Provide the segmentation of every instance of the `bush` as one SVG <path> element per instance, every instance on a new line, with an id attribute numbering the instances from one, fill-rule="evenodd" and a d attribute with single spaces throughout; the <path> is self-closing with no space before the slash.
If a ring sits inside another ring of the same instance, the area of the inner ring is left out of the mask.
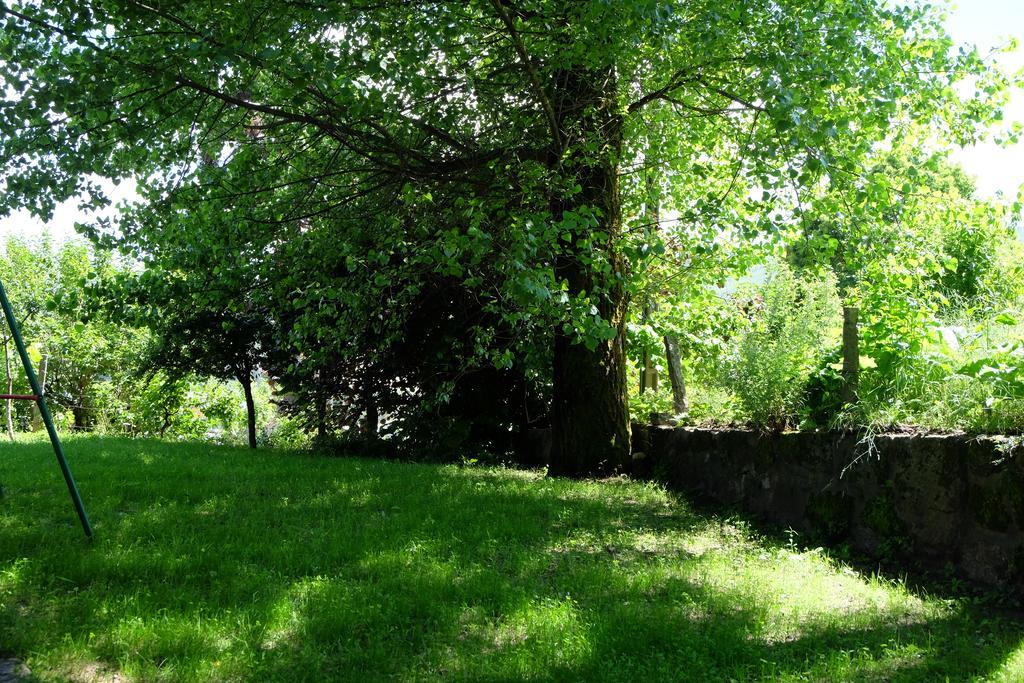
<path id="1" fill-rule="evenodd" d="M 629 398 L 629 406 L 631 422 L 645 424 L 650 422 L 652 413 L 671 414 L 673 407 L 671 389 L 663 384 L 656 389 L 649 389 L 642 393 L 632 393 Z"/>
<path id="2" fill-rule="evenodd" d="M 885 375 L 873 370 L 862 374 L 859 410 L 865 423 L 881 427 L 897 425 L 943 430 L 963 430 L 974 433 L 1017 433 L 1024 429 L 1024 316 L 1017 310 L 1000 311 L 987 310 L 976 318 L 968 316 L 947 320 L 938 328 L 941 334 L 924 346 L 917 362 L 902 364 L 898 373 Z"/>
<path id="3" fill-rule="evenodd" d="M 724 387 L 715 384 L 701 382 L 690 387 L 688 396 L 690 405 L 689 422 L 695 425 L 708 427 L 734 424 L 742 421 L 744 417 L 743 407 L 735 394 Z"/>
<path id="4" fill-rule="evenodd" d="M 844 417 L 843 389 L 845 381 L 841 373 L 842 363 L 842 348 L 836 347 L 820 358 L 807 383 L 802 414 L 802 426 L 808 428 L 833 427 Z"/>
<path id="5" fill-rule="evenodd" d="M 735 393 L 751 421 L 759 427 L 778 430 L 791 426 L 803 405 L 806 386 L 820 359 L 828 355 L 839 342 L 841 333 L 841 308 L 834 276 L 798 278 L 783 262 L 773 265 L 763 289 L 751 298 L 747 307 L 748 327 L 733 341 L 725 362 L 727 386 Z"/>

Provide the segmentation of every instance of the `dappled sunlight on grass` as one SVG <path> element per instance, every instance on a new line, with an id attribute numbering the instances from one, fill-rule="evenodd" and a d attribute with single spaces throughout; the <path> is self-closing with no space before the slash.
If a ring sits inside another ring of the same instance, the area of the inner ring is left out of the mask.
<path id="1" fill-rule="evenodd" d="M 1001 683 L 1013 683 L 1024 680 L 1024 644 L 1021 644 L 1018 648 L 1011 653 L 997 668 L 992 674 L 991 680 Z"/>
<path id="2" fill-rule="evenodd" d="M 10 495 L 0 503 L 0 648 L 27 660 L 41 680 L 81 679 L 75 671 L 142 680 L 346 680 L 351 679 L 610 680 L 691 680 L 964 680 L 992 675 L 1009 681 L 1021 668 L 1019 623 L 986 617 L 969 605 L 917 595 L 899 583 L 855 572 L 818 551 L 803 551 L 759 537 L 737 521 L 696 513 L 657 486 L 621 480 L 574 482 L 547 479 L 539 472 L 316 458 L 297 453 L 258 453 L 206 446 L 80 438 L 69 441 L 69 452 L 98 533 L 92 545 L 82 540 L 64 489 L 44 443 L 1 446 L 2 479 Z"/>

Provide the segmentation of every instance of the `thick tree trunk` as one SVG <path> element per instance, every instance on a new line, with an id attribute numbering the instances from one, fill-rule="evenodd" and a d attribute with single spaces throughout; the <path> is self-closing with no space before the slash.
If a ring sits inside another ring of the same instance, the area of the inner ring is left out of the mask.
<path id="1" fill-rule="evenodd" d="M 622 147 L 621 121 L 617 111 L 617 91 L 613 68 L 568 70 L 558 75 L 555 108 L 559 113 L 559 126 L 569 155 L 561 155 L 560 171 L 578 184 L 580 192 L 570 197 L 555 197 L 552 208 L 556 220 L 565 216 L 566 212 L 589 208 L 596 214 L 597 226 L 577 228 L 556 261 L 556 275 L 567 283 L 570 297 L 586 294 L 601 317 L 611 325 L 615 336 L 590 348 L 560 327 L 555 332 L 553 367 L 553 446 L 549 473 L 558 476 L 583 476 L 613 472 L 626 468 L 630 461 L 630 435 L 626 386 L 625 337 L 626 297 L 623 285 L 624 261 L 618 245 L 621 240 L 621 212 L 617 161 Z M 588 152 L 580 148 L 593 145 Z"/>
<path id="2" fill-rule="evenodd" d="M 666 363 L 673 396 L 673 411 L 675 415 L 685 414 L 689 412 L 688 400 L 677 339 L 671 335 L 665 335 L 664 342 L 666 357 Z"/>
<path id="3" fill-rule="evenodd" d="M 251 374 L 241 373 L 237 378 L 242 386 L 245 397 L 247 420 L 247 424 L 248 444 L 251 449 L 257 449 L 256 417 L 255 405 L 252 390 L 252 381 Z"/>
<path id="4" fill-rule="evenodd" d="M 7 393 L 12 395 L 13 391 L 13 378 L 10 365 L 10 358 L 9 339 L 5 337 L 4 345 L 5 366 Z M 13 401 L 8 398 L 5 402 L 6 418 L 6 426 L 8 435 L 12 442 L 15 438 L 13 419 Z"/>
<path id="5" fill-rule="evenodd" d="M 563 334 L 556 335 L 554 360 L 553 443 L 550 472 L 554 476 L 583 476 L 607 473 L 623 469 L 628 465 L 630 456 L 630 437 L 625 382 L 624 351 L 621 334 L 614 340 L 602 343 L 593 351 Z"/>

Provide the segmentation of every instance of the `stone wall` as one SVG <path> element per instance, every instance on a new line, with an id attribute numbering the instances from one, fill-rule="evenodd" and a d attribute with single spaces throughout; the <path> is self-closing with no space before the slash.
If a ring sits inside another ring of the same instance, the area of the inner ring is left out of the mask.
<path id="1" fill-rule="evenodd" d="M 867 442 L 858 434 L 842 432 L 763 434 L 737 430 L 708 430 L 634 425 L 634 476 L 664 481 L 669 486 L 701 498 L 745 510 L 769 522 L 791 528 L 827 543 L 846 543 L 866 553 L 900 559 L 934 569 L 954 568 L 961 576 L 989 585 L 1024 588 L 1024 449 L 1002 438 L 955 435 L 880 435 Z"/>

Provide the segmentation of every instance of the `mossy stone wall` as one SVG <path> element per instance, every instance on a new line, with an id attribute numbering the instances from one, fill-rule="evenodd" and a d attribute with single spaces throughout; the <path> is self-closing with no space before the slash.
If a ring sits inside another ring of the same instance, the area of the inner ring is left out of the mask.
<path id="1" fill-rule="evenodd" d="M 861 551 L 938 569 L 953 568 L 962 576 L 988 585 L 1024 587 L 1024 449 L 1001 437 L 972 437 L 964 435 L 879 435 L 869 440 L 853 432 L 761 434 L 742 430 L 711 430 L 634 425 L 633 476 L 659 480 L 674 488 L 717 503 L 731 505 L 828 543 L 847 543 Z"/>

